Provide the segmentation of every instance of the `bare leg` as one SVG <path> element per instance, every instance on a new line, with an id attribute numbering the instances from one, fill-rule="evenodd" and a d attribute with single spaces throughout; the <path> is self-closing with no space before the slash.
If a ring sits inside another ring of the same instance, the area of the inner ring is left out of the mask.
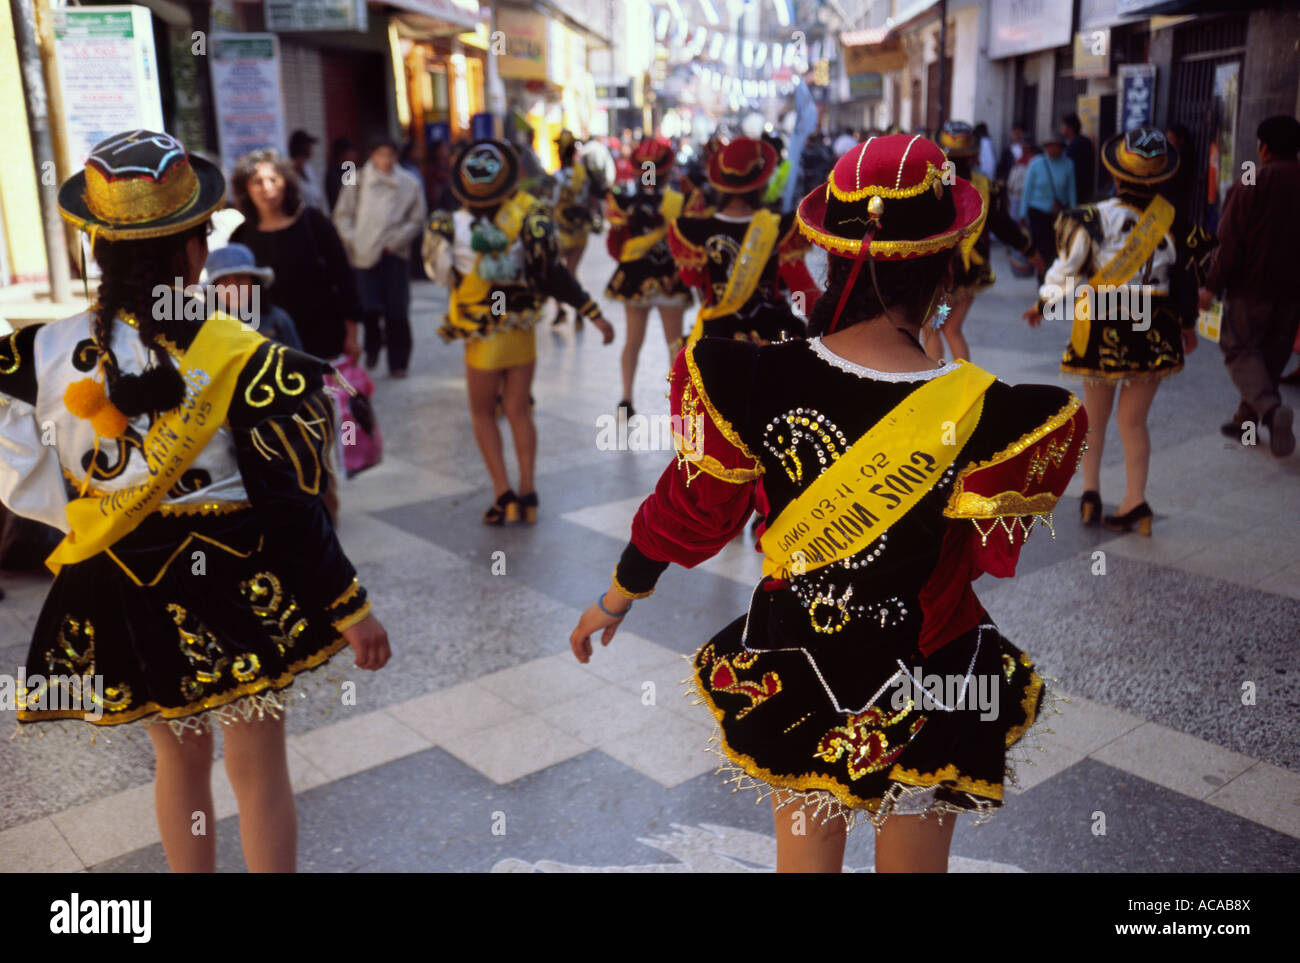
<path id="1" fill-rule="evenodd" d="M 296 872 L 297 823 L 295 803 L 288 770 L 284 720 L 267 718 L 232 724 L 224 729 L 225 767 L 238 802 L 241 840 L 245 861 L 250 872 Z"/>
<path id="2" fill-rule="evenodd" d="M 839 817 L 822 823 L 813 818 L 812 810 L 792 803 L 778 810 L 777 806 L 787 797 L 784 792 L 773 793 L 772 801 L 777 849 L 777 872 L 803 872 L 836 873 L 842 872 L 846 835 L 846 824 Z"/>
<path id="3" fill-rule="evenodd" d="M 188 732 L 180 741 L 165 723 L 148 726 L 156 756 L 155 805 L 160 834 L 169 866 L 173 872 L 213 872 L 215 868 L 215 822 L 211 786 L 211 771 L 213 755 L 213 737 L 208 731 Z"/>
<path id="4" fill-rule="evenodd" d="M 1119 508 L 1119 514 L 1123 514 L 1135 508 L 1145 501 L 1145 488 L 1149 472 L 1150 440 L 1147 422 L 1148 414 L 1160 382 L 1153 381 L 1127 383 L 1120 392 L 1117 410 L 1117 420 L 1124 452 L 1125 462 L 1126 485 L 1124 498 Z"/>
<path id="5" fill-rule="evenodd" d="M 476 441 L 492 481 L 495 496 L 499 497 L 510 488 L 507 475 L 503 451 L 503 442 L 495 414 L 496 403 L 504 380 L 500 371 L 482 371 L 466 365 L 466 376 L 470 413 Z"/>
<path id="6" fill-rule="evenodd" d="M 685 332 L 683 330 L 683 322 L 685 311 L 685 306 L 661 306 L 658 308 L 662 324 L 666 343 L 671 351 L 674 343 L 680 340 Z M 670 364 L 676 359 L 670 358 Z"/>
<path id="7" fill-rule="evenodd" d="M 503 408 L 512 432 L 519 469 L 519 494 L 532 493 L 535 488 L 534 474 L 537 446 L 537 434 L 530 401 L 530 392 L 535 366 L 535 362 L 509 368 L 504 370 Z"/>
<path id="8" fill-rule="evenodd" d="M 952 303 L 949 315 L 941 329 L 942 334 L 946 340 L 954 359 L 970 360 L 970 349 L 962 330 L 965 319 L 973 302 L 973 297 L 967 297 Z M 943 360 L 941 356 L 937 360 Z"/>
<path id="9" fill-rule="evenodd" d="M 1113 385 L 1099 384 L 1084 384 L 1084 402 L 1088 421 L 1087 448 L 1082 461 L 1084 491 L 1100 491 L 1100 466 L 1104 445 L 1106 429 L 1113 407 L 1116 389 Z"/>
<path id="10" fill-rule="evenodd" d="M 946 873 L 948 869 L 949 850 L 956 823 L 956 814 L 946 814 L 941 820 L 937 813 L 923 817 L 918 815 L 891 815 L 877 833 L 875 841 L 875 868 L 878 873 L 908 872 L 913 873 Z"/>
<path id="11" fill-rule="evenodd" d="M 633 386 L 639 355 L 644 338 L 648 321 L 649 309 L 626 304 L 626 341 L 622 356 L 623 399 L 629 401 L 633 401 Z"/>

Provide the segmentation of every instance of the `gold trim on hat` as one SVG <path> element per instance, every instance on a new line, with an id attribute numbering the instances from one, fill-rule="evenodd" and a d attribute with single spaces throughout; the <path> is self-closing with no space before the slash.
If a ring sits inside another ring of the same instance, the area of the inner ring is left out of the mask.
<path id="1" fill-rule="evenodd" d="M 85 187 L 82 197 L 89 211 L 98 219 L 120 225 L 149 222 L 172 216 L 192 206 L 200 195 L 200 181 L 187 159 L 175 165 L 158 181 L 145 177 L 109 178 L 91 162 L 85 166 Z"/>
<path id="2" fill-rule="evenodd" d="M 887 259 L 903 256 L 918 256 L 935 253 L 955 247 L 964 238 L 983 229 L 987 213 L 987 207 L 981 194 L 981 208 L 977 217 L 963 227 L 917 240 L 873 240 L 870 245 L 869 254 Z M 795 213 L 800 232 L 813 243 L 829 251 L 842 254 L 856 256 L 861 250 L 862 240 L 843 237 L 822 231 L 808 223 L 800 213 Z"/>
<path id="3" fill-rule="evenodd" d="M 879 186 L 869 186 L 853 191 L 843 191 L 835 184 L 833 169 L 827 183 L 829 192 L 839 201 L 852 202 L 873 195 L 891 199 L 907 198 L 919 195 L 930 188 L 936 179 L 941 178 L 942 170 L 926 160 L 926 172 L 921 182 L 914 186 L 895 188 Z"/>

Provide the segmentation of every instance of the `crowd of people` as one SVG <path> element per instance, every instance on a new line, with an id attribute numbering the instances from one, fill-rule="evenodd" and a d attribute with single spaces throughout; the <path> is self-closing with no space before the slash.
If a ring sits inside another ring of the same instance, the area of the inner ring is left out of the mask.
<path id="1" fill-rule="evenodd" d="M 1222 348 L 1241 402 L 1226 432 L 1262 425 L 1277 457 L 1294 450 L 1293 415 L 1277 388 L 1300 321 L 1283 288 L 1300 200 L 1300 123 L 1278 116 L 1259 126 L 1259 177 L 1228 192 L 1216 244 L 1178 211 L 1186 184 L 1176 133 L 1140 126 L 1094 147 L 1071 114 L 1037 151 L 1018 124 L 1000 158 L 984 126 L 953 120 L 934 133 L 801 134 L 795 158 L 779 134 L 716 136 L 691 152 L 649 133 L 606 154 L 562 131 L 557 172 L 541 172 L 534 152 L 497 138 L 434 147 L 422 173 L 393 139 L 334 144 L 323 185 L 310 172 L 311 136 L 240 158 L 228 187 L 242 222 L 211 252 L 207 233 L 227 202 L 223 173 L 163 132 L 129 131 L 101 143 L 58 195 L 63 217 L 93 234 L 100 292 L 87 312 L 0 337 L 0 502 L 61 533 L 47 564 L 57 574 L 34 633 L 28 665 L 102 674 L 104 725 L 149 722 L 158 759 L 158 824 L 173 869 L 212 869 L 215 840 L 189 834 L 190 813 L 211 810 L 212 724 L 222 722 L 250 869 L 293 869 L 295 832 L 280 692 L 350 644 L 360 668 L 380 669 L 391 655 L 387 635 L 335 535 L 339 366 L 359 359 L 404 378 L 412 357 L 410 277 L 424 273 L 449 292 L 440 337 L 463 346 L 470 422 L 494 493 L 485 524 L 538 522 L 533 386 L 538 324 L 587 321 L 613 343 L 601 303 L 623 302 L 622 417 L 634 415 L 634 376 L 652 308 L 669 346 L 676 455 L 636 514 L 612 580 L 572 630 L 571 649 L 585 663 L 670 565 L 697 566 L 754 522 L 764 568 L 747 611 L 697 649 L 693 677 L 736 778 L 772 797 L 780 869 L 837 870 L 854 820 L 876 826 L 878 869 L 944 870 L 956 813 L 988 816 L 1001 805 L 1007 752 L 1040 716 L 1047 691 L 1029 656 L 1001 634 L 970 586 L 982 572 L 1008 578 L 1035 520 L 1046 518 L 1082 464 L 1081 521 L 1149 535 L 1147 417 L 1160 381 L 1182 369 L 1200 307 L 1226 292 Z M 972 363 L 962 328 L 974 298 L 994 283 L 990 234 L 1037 271 L 1041 288 L 1027 322 L 1087 298 L 1083 283 L 1124 295 L 1077 310 L 1060 369 L 1083 380 L 1083 401 L 1058 385 L 1008 385 Z M 995 683 L 1008 710 L 987 719 L 973 706 L 887 697 L 916 681 L 904 666 Z M 1104 514 L 1098 482 L 1105 429 L 1116 412 L 1128 479 L 1116 512 Z M 156 315 L 156 286 L 195 285 L 205 273 L 219 309 L 197 319 Z M 615 266 L 599 300 L 575 279 L 591 234 L 603 231 Z M 205 580 L 193 580 L 179 550 L 196 539 L 212 546 Z M 60 721 L 35 692 L 18 715 L 24 727 Z M 824 291 L 803 263 L 814 245 L 829 258 Z M 510 426 L 518 477 L 510 479 L 499 418 Z M 1095 155 L 1115 192 L 1095 201 Z M 57 423 L 57 445 L 41 444 L 38 414 Z M 230 317 L 259 304 L 254 331 Z"/>

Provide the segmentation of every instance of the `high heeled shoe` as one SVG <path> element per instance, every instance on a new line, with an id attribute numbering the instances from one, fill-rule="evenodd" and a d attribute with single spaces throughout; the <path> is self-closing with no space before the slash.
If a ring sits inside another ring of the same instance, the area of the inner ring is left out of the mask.
<path id="1" fill-rule="evenodd" d="M 497 498 L 491 507 L 483 514 L 483 523 L 494 526 L 500 526 L 508 522 L 518 522 L 520 517 L 520 500 L 513 490 L 508 490 Z"/>
<path id="2" fill-rule="evenodd" d="M 522 520 L 528 524 L 535 524 L 537 520 L 539 507 L 538 494 L 534 491 L 519 496 L 518 501 L 518 505 L 522 512 Z"/>
<path id="3" fill-rule="evenodd" d="M 1083 492 L 1080 503 L 1080 515 L 1083 526 L 1094 526 L 1100 523 L 1102 512 L 1102 504 L 1099 492 L 1090 490 Z"/>
<path id="4" fill-rule="evenodd" d="M 1152 532 L 1153 513 L 1148 504 L 1144 502 L 1126 513 L 1105 516 L 1102 520 L 1103 525 L 1110 530 L 1124 532 L 1130 532 L 1136 529 L 1141 535 L 1150 536 Z"/>

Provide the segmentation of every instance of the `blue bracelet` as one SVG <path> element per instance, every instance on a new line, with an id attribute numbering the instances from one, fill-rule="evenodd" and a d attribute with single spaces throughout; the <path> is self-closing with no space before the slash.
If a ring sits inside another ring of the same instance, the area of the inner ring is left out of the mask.
<path id="1" fill-rule="evenodd" d="M 603 604 L 603 594 L 597 598 L 597 605 L 605 614 L 615 618 L 623 618 L 630 610 L 633 603 L 629 600 L 628 608 L 622 613 L 618 613 L 610 612 Z"/>

